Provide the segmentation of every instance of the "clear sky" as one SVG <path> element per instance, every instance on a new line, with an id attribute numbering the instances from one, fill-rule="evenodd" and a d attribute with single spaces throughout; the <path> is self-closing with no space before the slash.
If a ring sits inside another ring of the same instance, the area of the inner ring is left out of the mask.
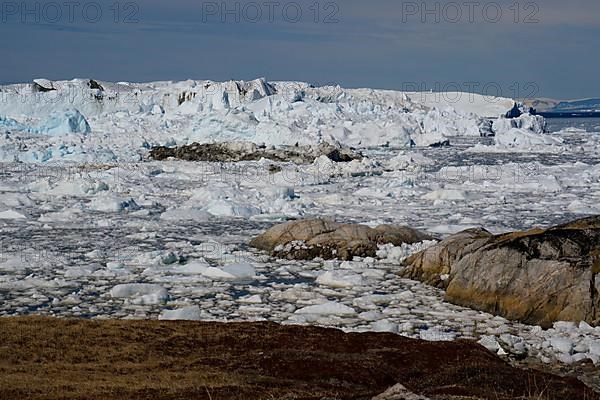
<path id="1" fill-rule="evenodd" d="M 562 99 L 600 97 L 600 4 L 599 0 L 489 1 L 399 1 L 385 0 L 303 1 L 253 1 L 147 0 L 137 2 L 121 1 L 24 1 L 2 1 L 0 12 L 0 83 L 27 82 L 34 78 L 67 79 L 78 77 L 114 81 L 138 81 L 200 79 L 216 80 L 266 78 L 270 80 L 300 80 L 318 84 L 337 84 L 348 87 L 368 87 L 412 90 L 419 89 L 475 91 L 512 97 L 549 97 Z"/>

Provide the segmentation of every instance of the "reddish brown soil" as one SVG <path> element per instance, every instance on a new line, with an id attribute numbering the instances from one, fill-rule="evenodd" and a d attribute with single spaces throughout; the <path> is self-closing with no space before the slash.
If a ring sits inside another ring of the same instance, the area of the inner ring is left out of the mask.
<path id="1" fill-rule="evenodd" d="M 71 320 L 39 318 L 0 318 L 0 399 L 84 399 L 88 400 L 177 399 L 237 400 L 272 399 L 369 399 L 399 382 L 417 393 L 443 399 L 447 395 L 471 396 L 488 399 L 518 399 L 594 400 L 600 398 L 575 379 L 559 377 L 535 371 L 515 369 L 473 342 L 431 343 L 406 338 L 391 334 L 346 334 L 340 331 L 313 327 L 282 326 L 271 323 L 241 323 L 229 324 L 184 322 Z"/>

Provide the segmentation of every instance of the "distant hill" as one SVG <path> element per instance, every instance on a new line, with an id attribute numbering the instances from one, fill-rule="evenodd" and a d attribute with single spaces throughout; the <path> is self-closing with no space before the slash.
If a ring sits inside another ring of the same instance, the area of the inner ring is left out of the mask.
<path id="1" fill-rule="evenodd" d="M 539 112 L 600 112 L 600 98 L 596 98 L 577 100 L 567 100 L 563 101 L 545 98 L 539 98 L 535 99 L 526 99 L 522 100 L 523 104 L 528 107 L 533 107 Z"/>

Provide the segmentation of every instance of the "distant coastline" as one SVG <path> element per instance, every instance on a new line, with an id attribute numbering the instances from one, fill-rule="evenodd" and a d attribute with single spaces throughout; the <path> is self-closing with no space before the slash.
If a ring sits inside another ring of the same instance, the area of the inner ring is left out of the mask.
<path id="1" fill-rule="evenodd" d="M 537 115 L 544 116 L 542 117 L 552 119 L 565 118 L 600 118 L 600 112 L 572 112 L 567 111 L 563 112 L 537 112 Z"/>

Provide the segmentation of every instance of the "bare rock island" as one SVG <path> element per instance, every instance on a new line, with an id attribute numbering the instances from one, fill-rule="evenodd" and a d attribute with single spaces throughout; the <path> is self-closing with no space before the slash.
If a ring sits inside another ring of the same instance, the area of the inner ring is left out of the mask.
<path id="1" fill-rule="evenodd" d="M 424 233 L 408 227 L 385 225 L 381 225 L 374 228 L 357 224 L 343 224 L 324 219 L 313 219 L 293 221 L 275 226 L 270 229 L 250 242 L 250 246 L 267 251 L 279 258 L 306 260 L 317 258 L 350 260 L 354 257 L 375 257 L 378 245 L 391 244 L 398 246 L 404 243 L 411 244 L 433 239 L 432 237 Z"/>
<path id="2" fill-rule="evenodd" d="M 543 230 L 539 229 L 523 232 L 494 235 L 484 230 L 468 230 L 449 237 L 440 243 L 410 257 L 405 262 L 406 268 L 400 273 L 405 277 L 422 281 L 446 290 L 445 299 L 456 304 L 492 313 L 510 319 L 549 328 L 555 321 L 583 321 L 597 326 L 600 319 L 600 281 L 597 276 L 600 271 L 600 215 Z"/>

